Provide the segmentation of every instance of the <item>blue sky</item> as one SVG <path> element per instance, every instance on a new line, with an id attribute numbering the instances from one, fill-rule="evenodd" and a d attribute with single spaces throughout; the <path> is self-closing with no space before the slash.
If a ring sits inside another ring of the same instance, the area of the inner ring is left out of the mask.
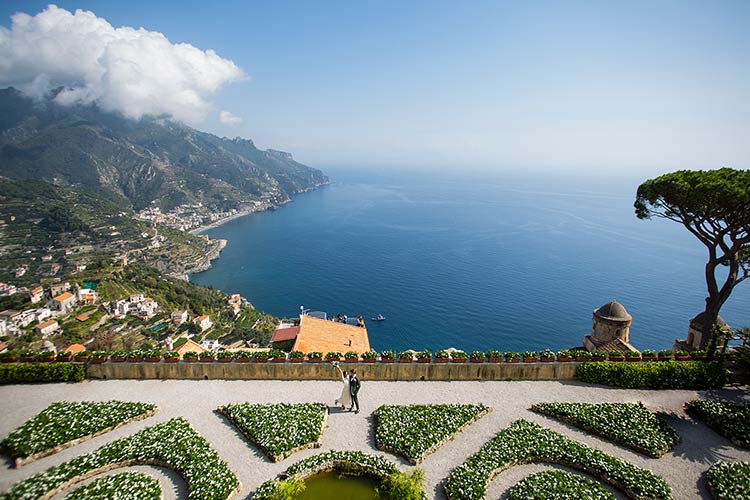
<path id="1" fill-rule="evenodd" d="M 633 172 L 656 173 L 682 168 L 750 167 L 750 1 L 686 2 L 538 2 L 301 2 L 140 2 L 60 2 L 56 5 L 67 10 L 87 9 L 116 27 L 127 26 L 161 32 L 173 43 L 186 42 L 200 49 L 212 49 L 241 68 L 250 78 L 228 83 L 208 99 L 217 110 L 226 110 L 243 120 L 233 127 L 220 123 L 214 113 L 196 127 L 222 135 L 250 137 L 261 147 L 291 151 L 298 160 L 316 166 L 367 166 L 563 170 L 610 173 Z M 37 15 L 48 3 L 5 1 L 0 7 L 0 24 L 10 28 L 10 14 L 19 11 Z"/>

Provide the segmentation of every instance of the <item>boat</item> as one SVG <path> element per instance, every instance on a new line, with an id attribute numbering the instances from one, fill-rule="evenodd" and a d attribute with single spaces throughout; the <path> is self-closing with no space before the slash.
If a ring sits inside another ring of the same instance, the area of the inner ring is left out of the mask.
<path id="1" fill-rule="evenodd" d="M 382 314 L 378 314 L 377 316 L 370 318 L 374 321 L 383 321 L 386 319 Z"/>

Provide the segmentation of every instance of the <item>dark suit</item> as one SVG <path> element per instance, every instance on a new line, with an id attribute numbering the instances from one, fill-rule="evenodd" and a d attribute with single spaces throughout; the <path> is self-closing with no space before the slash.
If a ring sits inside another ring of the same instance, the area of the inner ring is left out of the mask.
<path id="1" fill-rule="evenodd" d="M 352 407 L 350 407 L 350 411 L 356 405 L 356 411 L 359 411 L 359 406 L 358 399 L 357 395 L 360 388 L 360 382 L 356 374 L 350 377 L 349 384 L 350 393 L 352 400 Z"/>

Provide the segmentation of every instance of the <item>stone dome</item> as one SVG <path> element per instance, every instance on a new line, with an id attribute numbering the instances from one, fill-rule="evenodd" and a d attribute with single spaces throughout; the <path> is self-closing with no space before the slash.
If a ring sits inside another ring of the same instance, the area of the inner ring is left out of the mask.
<path id="1" fill-rule="evenodd" d="M 616 301 L 612 301 L 603 305 L 594 311 L 595 315 L 601 318 L 616 321 L 632 321 L 632 316 L 627 311 L 622 304 Z"/>
<path id="2" fill-rule="evenodd" d="M 703 325 L 705 314 L 705 310 L 694 317 L 690 319 L 690 325 L 696 325 L 698 330 Z M 721 328 L 726 328 L 730 326 L 721 316 L 718 316 L 717 321 L 720 324 Z"/>

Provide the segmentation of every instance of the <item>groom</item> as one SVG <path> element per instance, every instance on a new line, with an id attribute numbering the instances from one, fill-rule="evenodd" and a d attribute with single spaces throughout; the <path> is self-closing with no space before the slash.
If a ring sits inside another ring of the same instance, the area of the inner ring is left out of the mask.
<path id="1" fill-rule="evenodd" d="M 349 410 L 350 412 L 355 405 L 356 407 L 355 414 L 359 413 L 359 404 L 357 395 L 360 388 L 360 382 L 356 373 L 356 369 L 352 369 L 350 372 L 349 384 L 349 388 L 352 401 L 352 406 L 350 406 Z"/>

